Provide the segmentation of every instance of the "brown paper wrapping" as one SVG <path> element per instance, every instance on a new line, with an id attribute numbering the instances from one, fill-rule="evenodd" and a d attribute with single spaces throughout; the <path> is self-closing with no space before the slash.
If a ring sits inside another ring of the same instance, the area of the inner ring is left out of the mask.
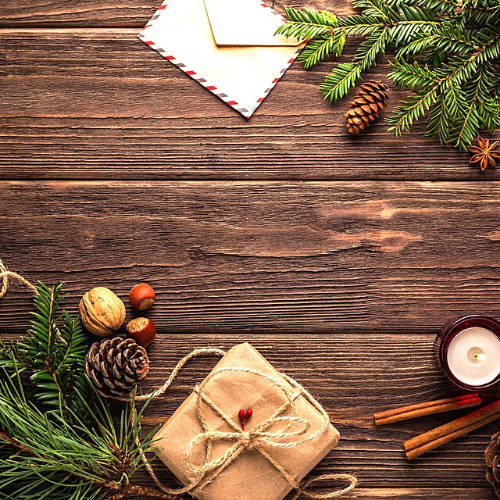
<path id="1" fill-rule="evenodd" d="M 293 487 L 259 451 L 249 449 L 244 451 L 217 476 L 196 495 L 201 500 L 226 500 L 236 498 L 240 500 L 282 500 Z M 287 400 L 282 392 L 267 380 L 249 373 L 235 372 L 226 372 L 209 380 L 204 389 L 205 394 L 227 415 L 232 417 L 239 427 L 238 410 L 252 408 L 253 415 L 246 425 L 245 430 L 251 431 L 252 427 L 272 415 Z M 195 478 L 186 461 L 186 450 L 192 439 L 202 432 L 196 410 L 197 393 L 193 392 L 172 415 L 155 436 L 158 457 L 184 485 L 189 484 Z M 339 431 L 329 423 L 325 432 L 310 441 L 291 448 L 266 447 L 266 451 L 298 482 L 335 447 L 339 439 Z M 227 352 L 213 370 L 230 367 L 251 369 L 276 378 L 294 393 L 293 388 L 265 358 L 248 343 L 235 346 Z M 320 429 L 323 421 L 317 409 L 302 396 L 295 400 L 296 415 L 306 420 L 311 426 L 308 433 Z M 225 432 L 233 431 L 229 425 L 206 404 L 202 402 L 205 417 L 210 430 Z M 227 441 L 215 441 L 211 457 L 215 458 L 223 454 L 232 444 Z M 197 465 L 203 465 L 205 458 L 205 447 L 197 446 L 190 458 Z M 277 431 L 276 425 L 267 430 Z"/>

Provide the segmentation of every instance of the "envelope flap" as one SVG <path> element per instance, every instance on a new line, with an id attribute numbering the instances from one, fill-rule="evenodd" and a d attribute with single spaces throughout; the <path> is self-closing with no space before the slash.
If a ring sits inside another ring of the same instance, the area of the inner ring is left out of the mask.
<path id="1" fill-rule="evenodd" d="M 217 45 L 249 46 L 297 46 L 301 43 L 293 38 L 274 35 L 278 27 L 284 23 L 283 18 L 275 11 L 260 0 L 204 0 L 206 10 L 214 38 Z"/>
<path id="2" fill-rule="evenodd" d="M 215 42 L 203 0 L 165 0 L 139 36 L 146 44 L 222 100 L 245 117 L 250 118 L 284 74 L 302 49 L 304 43 L 294 46 L 218 46 Z"/>

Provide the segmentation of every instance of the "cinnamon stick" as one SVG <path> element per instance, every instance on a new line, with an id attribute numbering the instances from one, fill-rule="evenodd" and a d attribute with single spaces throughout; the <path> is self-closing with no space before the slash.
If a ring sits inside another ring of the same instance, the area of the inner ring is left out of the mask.
<path id="1" fill-rule="evenodd" d="M 407 458 L 411 460 L 420 456 L 425 453 L 468 433 L 500 418 L 500 399 L 464 416 L 412 438 L 404 443 Z"/>
<path id="2" fill-rule="evenodd" d="M 381 425 L 408 420 L 422 416 L 450 411 L 469 407 L 478 406 L 483 402 L 477 393 L 466 395 L 415 404 L 380 412 L 374 414 L 375 424 Z"/>

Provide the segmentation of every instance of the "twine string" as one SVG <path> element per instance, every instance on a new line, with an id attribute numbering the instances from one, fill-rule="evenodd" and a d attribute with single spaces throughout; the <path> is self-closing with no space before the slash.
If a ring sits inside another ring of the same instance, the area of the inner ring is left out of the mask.
<path id="1" fill-rule="evenodd" d="M 1 279 L 0 288 L 0 299 L 4 297 L 9 287 L 9 279 L 14 280 L 23 285 L 32 291 L 36 294 L 37 290 L 34 284 L 33 284 L 21 275 L 15 272 L 9 271 L 6 267 L 2 260 L 0 258 L 0 281 Z"/>
<path id="2" fill-rule="evenodd" d="M 328 499 L 342 496 L 357 486 L 357 478 L 349 474 L 325 474 L 300 483 L 270 454 L 267 448 L 293 448 L 314 439 L 326 431 L 330 422 L 328 415 L 323 408 L 308 391 L 292 378 L 284 374 L 280 374 L 291 386 L 292 390 L 276 377 L 249 368 L 225 367 L 213 371 L 195 388 L 196 400 L 196 412 L 202 431 L 189 442 L 185 453 L 186 463 L 194 478 L 189 484 L 180 488 L 168 488 L 158 478 L 145 454 L 141 457 L 150 476 L 161 491 L 173 495 L 182 495 L 187 493 L 195 497 L 227 467 L 232 463 L 246 450 L 257 450 L 296 491 L 291 500 L 297 500 L 301 495 L 313 499 Z M 278 408 L 267 418 L 248 431 L 243 431 L 234 420 L 218 407 L 206 394 L 205 387 L 212 378 L 229 373 L 247 373 L 267 380 L 285 396 L 284 404 Z M 197 348 L 180 360 L 165 383 L 159 388 L 135 399 L 143 400 L 156 397 L 165 393 L 178 375 L 184 365 L 190 360 L 201 355 L 212 354 L 222 356 L 226 353 L 219 349 Z M 309 432 L 311 425 L 306 419 L 296 416 L 296 398 L 303 396 L 321 415 L 321 426 L 313 432 Z M 204 414 L 205 405 L 209 407 L 223 420 L 228 424 L 231 430 L 226 432 L 210 430 Z M 310 487 L 318 482 L 327 480 L 345 481 L 347 486 L 324 493 L 314 493 Z M 211 460 L 212 443 L 216 441 L 228 441 L 234 443 L 220 456 Z M 205 458 L 202 464 L 194 464 L 195 451 L 201 443 L 205 444 Z M 286 424 L 282 431 L 269 431 L 277 424 Z M 282 415 L 290 410 L 293 415 Z M 130 399 L 121 397 L 122 402 Z"/>
<path id="3" fill-rule="evenodd" d="M 268 452 L 267 447 L 293 448 L 314 439 L 326 431 L 330 422 L 327 413 L 308 391 L 293 379 L 285 374 L 280 374 L 290 385 L 293 390 L 276 377 L 248 368 L 226 367 L 212 371 L 195 389 L 197 415 L 202 431 L 191 440 L 186 449 L 186 463 L 195 477 L 191 483 L 181 488 L 168 488 L 158 478 L 144 452 L 141 452 L 141 458 L 150 476 L 160 490 L 168 494 L 179 496 L 188 493 L 195 496 L 246 450 L 257 450 L 296 491 L 291 500 L 297 500 L 301 495 L 313 499 L 328 499 L 342 496 L 355 487 L 358 479 L 349 474 L 325 474 L 300 483 Z M 207 396 L 205 389 L 206 384 L 215 377 L 227 372 L 240 373 L 247 373 L 267 380 L 285 396 L 285 401 L 272 415 L 258 424 L 250 431 L 244 431 Z M 190 360 L 207 354 L 223 357 L 226 351 L 214 348 L 195 349 L 180 360 L 162 386 L 149 393 L 135 397 L 137 401 L 151 400 L 163 394 L 168 390 L 183 368 Z M 296 416 L 295 400 L 300 396 L 304 397 L 321 415 L 321 427 L 310 433 L 310 424 L 306 419 Z M 0 258 L 0 299 L 5 295 L 9 287 L 9 280 L 15 280 L 36 294 L 36 286 L 19 274 L 8 270 Z M 231 427 L 232 431 L 224 432 L 210 430 L 204 414 L 203 402 Z M 322 494 L 311 491 L 310 487 L 315 483 L 326 480 L 345 481 L 348 486 Z M 215 459 L 210 459 L 213 441 L 227 441 L 234 442 L 223 455 Z M 194 449 L 200 443 L 205 443 L 205 462 L 201 465 L 196 465 L 193 461 Z M 282 431 L 268 431 L 277 424 L 286 424 Z M 113 397 L 113 399 L 129 402 L 131 398 L 123 397 Z M 293 415 L 282 415 L 290 410 Z M 133 415 L 137 414 L 134 406 Z"/>
<path id="4" fill-rule="evenodd" d="M 297 490 L 290 500 L 297 500 L 302 495 L 308 498 L 315 499 L 327 499 L 339 497 L 347 493 L 354 488 L 355 488 L 358 482 L 357 478 L 349 474 L 324 474 L 303 482 Z M 327 480 L 338 481 L 345 481 L 348 485 L 341 489 L 331 491 L 323 494 L 319 493 L 315 493 L 309 489 L 313 484 Z"/>

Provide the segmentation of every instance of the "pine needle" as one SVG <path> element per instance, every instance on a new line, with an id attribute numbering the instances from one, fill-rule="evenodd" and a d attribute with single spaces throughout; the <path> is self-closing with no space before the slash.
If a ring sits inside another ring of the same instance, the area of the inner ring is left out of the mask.
<path id="1" fill-rule="evenodd" d="M 309 41 L 299 59 L 309 68 L 331 57 L 340 55 L 348 37 L 363 37 L 352 62 L 337 64 L 320 85 L 325 99 L 333 102 L 347 95 L 362 77 L 362 73 L 375 65 L 379 55 L 394 53 L 391 72 L 387 75 L 398 88 L 411 89 L 414 93 L 397 107 L 395 113 L 387 119 L 391 129 L 397 136 L 409 131 L 414 123 L 423 119 L 428 121 L 426 134 L 438 138 L 442 144 L 450 144 L 464 150 L 482 130 L 496 131 L 500 122 L 500 77 L 497 68 L 500 55 L 500 3 L 496 0 L 353 0 L 353 5 L 359 12 L 353 16 L 339 17 L 327 11 L 301 10 L 287 7 L 286 12 L 289 21 L 278 29 L 279 34 Z"/>
<path id="2" fill-rule="evenodd" d="M 83 371 L 87 342 L 80 325 L 80 320 L 58 310 L 63 298 L 61 285 L 50 288 L 41 283 L 37 287 L 38 293 L 34 300 L 35 310 L 28 335 L 12 347 L 0 342 L 0 499 L 19 500 L 102 500 L 111 492 L 121 497 L 134 494 L 140 488 L 129 483 L 130 479 L 143 465 L 142 456 L 153 449 L 152 440 L 157 428 L 142 436 L 141 418 L 149 400 L 136 412 L 133 394 L 130 402 L 122 407 L 120 414 L 121 425 L 116 429 L 108 404 L 94 389 Z"/>

